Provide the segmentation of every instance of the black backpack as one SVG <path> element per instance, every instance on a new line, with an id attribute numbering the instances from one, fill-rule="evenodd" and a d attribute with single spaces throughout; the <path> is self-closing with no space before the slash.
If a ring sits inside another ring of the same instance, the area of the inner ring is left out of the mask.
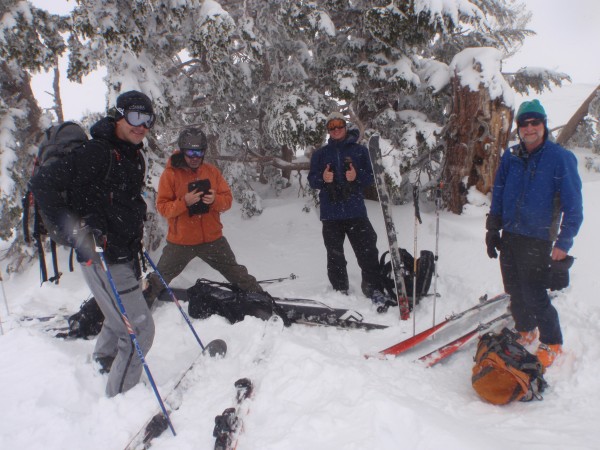
<path id="1" fill-rule="evenodd" d="M 431 284 L 435 267 L 435 258 L 433 252 L 426 250 L 421 250 L 420 256 L 417 260 L 416 285 L 416 297 L 417 305 L 421 298 L 427 295 Z M 393 278 L 391 260 L 388 259 L 389 251 L 387 251 L 380 256 L 380 273 L 384 287 L 388 294 L 393 298 L 397 298 L 395 290 L 395 283 Z M 414 269 L 414 257 L 406 249 L 400 248 L 401 257 L 404 268 L 403 273 L 404 280 L 408 298 L 412 300 L 413 294 L 413 282 L 415 274 Z"/>
<path id="2" fill-rule="evenodd" d="M 286 326 L 292 325 L 286 314 L 270 295 L 266 292 L 259 292 L 255 293 L 243 291 L 229 283 L 212 281 L 204 279 L 198 279 L 195 285 L 187 290 L 189 302 L 188 309 L 189 316 L 193 318 L 205 319 L 214 314 L 224 317 L 232 324 L 243 320 L 246 315 L 257 317 L 263 320 L 267 320 L 273 315 L 280 316 Z"/>
<path id="3" fill-rule="evenodd" d="M 97 303 L 94 297 L 91 298 L 83 302 L 79 311 L 75 313 L 68 318 L 68 323 L 69 327 L 68 332 L 61 336 L 56 337 L 67 337 L 88 339 L 94 337 L 101 331 L 104 320 L 104 316 Z"/>
<path id="4" fill-rule="evenodd" d="M 56 245 L 71 246 L 52 227 L 45 224 L 43 214 L 38 207 L 32 192 L 29 188 L 22 200 L 23 204 L 23 231 L 25 243 L 31 243 L 33 239 L 37 247 L 40 266 L 40 274 L 42 282 L 49 281 L 58 284 L 61 274 L 58 270 L 56 251 Z M 38 176 L 41 167 L 57 159 L 63 158 L 77 148 L 84 146 L 89 137 L 81 126 L 73 122 L 65 122 L 46 129 L 43 138 L 38 148 L 38 153 L 34 160 L 31 180 Z M 54 273 L 54 277 L 48 278 L 45 259 L 44 242 L 47 235 L 50 239 L 50 243 Z M 69 261 L 69 269 L 73 272 L 73 251 L 71 250 Z M 69 197 L 68 192 L 63 192 L 65 200 L 69 204 Z M 112 157 L 110 164 L 105 178 L 108 178 L 112 164 Z M 32 217 L 33 222 L 29 223 Z"/>

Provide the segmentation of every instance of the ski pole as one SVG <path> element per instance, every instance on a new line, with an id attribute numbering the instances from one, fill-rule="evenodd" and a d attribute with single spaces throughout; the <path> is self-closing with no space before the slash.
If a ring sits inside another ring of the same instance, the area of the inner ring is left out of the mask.
<path id="1" fill-rule="evenodd" d="M 0 270 L 0 283 L 2 290 L 3 297 L 7 316 L 10 316 L 10 312 L 8 304 L 8 301 L 5 290 L 2 275 Z M 1 315 L 0 317 L 0 334 L 2 335 L 4 334 L 3 329 Z"/>
<path id="2" fill-rule="evenodd" d="M 435 199 L 436 223 L 436 239 L 435 244 L 434 267 L 434 288 L 433 311 L 433 321 L 432 326 L 435 326 L 436 320 L 436 311 L 437 289 L 437 280 L 438 258 L 439 231 L 439 219 L 440 211 L 442 204 L 442 198 L 441 194 L 443 185 L 441 181 L 436 188 Z"/>
<path id="3" fill-rule="evenodd" d="M 130 323 L 125 309 L 105 259 L 102 246 L 97 243 L 94 238 L 95 250 L 100 258 L 101 264 L 105 272 L 114 295 L 128 333 L 135 348 L 138 356 L 142 364 L 161 409 L 163 415 L 174 436 L 176 436 L 176 433 L 167 411 L 146 361 L 134 331 Z"/>
<path id="4" fill-rule="evenodd" d="M 293 280 L 299 277 L 293 273 L 292 272 L 289 276 L 285 277 L 269 279 L 261 280 L 257 281 L 257 283 L 262 284 L 268 284 L 272 283 L 281 282 L 289 279 Z"/>
<path id="5" fill-rule="evenodd" d="M 174 293 L 161 275 L 153 261 L 150 257 L 147 251 L 143 247 L 143 253 L 145 257 L 155 272 L 159 277 L 162 283 L 168 292 L 171 298 L 178 308 L 188 325 L 198 343 L 204 352 L 205 348 L 201 341 L 188 316 L 183 309 L 180 304 Z"/>
<path id="6" fill-rule="evenodd" d="M 422 222 L 420 215 L 419 204 L 419 187 L 417 182 L 413 186 L 413 197 L 415 214 L 414 229 L 414 247 L 413 282 L 413 337 L 416 333 L 416 314 L 417 292 L 417 238 L 418 224 L 421 224 Z"/>

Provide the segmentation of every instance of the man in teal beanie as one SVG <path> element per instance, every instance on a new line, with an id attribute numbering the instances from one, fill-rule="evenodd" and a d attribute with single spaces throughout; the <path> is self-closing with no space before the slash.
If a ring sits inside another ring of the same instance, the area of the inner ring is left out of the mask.
<path id="1" fill-rule="evenodd" d="M 544 367 L 550 366 L 562 351 L 563 340 L 557 311 L 551 304 L 547 291 L 549 284 L 551 266 L 568 266 L 573 260 L 568 254 L 583 219 L 582 183 L 577 170 L 577 160 L 574 154 L 548 139 L 547 115 L 538 99 L 521 103 L 516 118 L 520 143 L 506 150 L 503 155 L 495 177 L 491 207 L 486 224 L 486 245 L 489 258 L 495 258 L 500 250 L 500 264 L 505 290 L 511 297 L 511 312 L 523 343 L 529 344 L 536 340 L 539 332 L 539 344 L 537 355 Z"/>

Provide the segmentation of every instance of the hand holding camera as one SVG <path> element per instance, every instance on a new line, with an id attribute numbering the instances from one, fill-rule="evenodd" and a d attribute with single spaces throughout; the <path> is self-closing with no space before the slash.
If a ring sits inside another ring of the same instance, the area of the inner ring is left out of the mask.
<path id="1" fill-rule="evenodd" d="M 209 212 L 209 205 L 213 203 L 215 199 L 215 194 L 211 187 L 210 180 L 206 179 L 194 181 L 188 184 L 188 193 L 185 194 L 184 199 L 188 208 L 189 216 L 203 214 Z"/>

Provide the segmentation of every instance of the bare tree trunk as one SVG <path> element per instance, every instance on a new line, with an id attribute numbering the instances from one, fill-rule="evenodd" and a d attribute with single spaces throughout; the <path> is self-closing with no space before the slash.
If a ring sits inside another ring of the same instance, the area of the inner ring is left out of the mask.
<path id="1" fill-rule="evenodd" d="M 485 194 L 489 193 L 493 186 L 494 176 L 499 163 L 501 150 L 507 145 L 513 111 L 503 103 L 502 97 L 492 100 L 488 91 L 482 87 L 477 91 L 471 91 L 469 87 L 461 86 L 459 78 L 453 77 L 452 82 L 454 105 L 445 135 L 446 149 L 446 161 L 442 177 L 444 181 L 444 199 L 450 210 L 459 215 L 467 201 L 467 192 L 471 186 L 476 186 L 477 190 Z"/>
<path id="2" fill-rule="evenodd" d="M 20 200 L 26 192 L 26 185 L 31 171 L 33 155 L 31 150 L 38 142 L 42 132 L 40 128 L 41 111 L 36 101 L 30 85 L 30 76 L 23 70 L 16 71 L 3 60 L 0 64 L 0 98 L 5 102 L 7 111 L 14 110 L 26 111 L 26 116 L 12 116 L 16 126 L 14 132 L 8 129 L 6 133 L 12 133 L 11 141 L 16 158 L 9 172 L 14 182 L 14 191 L 7 196 L 4 192 L 0 199 L 0 238 L 7 240 L 12 239 L 12 234 L 15 230 L 18 237 L 12 240 L 10 247 L 0 257 L 8 262 L 6 269 L 8 273 L 22 271 L 32 258 L 31 253 L 23 251 L 23 247 Z M 5 149 L 0 149 L 0 154 L 4 154 Z"/>
<path id="3" fill-rule="evenodd" d="M 292 163 L 294 157 L 294 153 L 292 149 L 288 146 L 286 145 L 287 146 L 283 146 L 281 150 L 282 154 L 282 160 Z M 282 177 L 288 180 L 288 182 L 289 182 L 291 175 L 292 170 L 288 168 L 284 168 L 286 169 L 282 169 Z"/>
<path id="4" fill-rule="evenodd" d="M 600 85 L 599 85 L 582 104 L 567 123 L 562 129 L 556 140 L 557 143 L 561 145 L 565 145 L 574 134 L 579 124 L 586 116 L 588 114 L 589 106 L 592 101 L 600 92 Z"/>
<path id="5" fill-rule="evenodd" d="M 63 112 L 62 101 L 60 93 L 60 73 L 58 64 L 59 60 L 57 55 L 55 58 L 55 61 L 53 87 L 54 95 L 53 93 L 54 101 L 54 110 L 56 114 L 57 118 L 60 123 L 64 122 L 64 116 Z"/>

